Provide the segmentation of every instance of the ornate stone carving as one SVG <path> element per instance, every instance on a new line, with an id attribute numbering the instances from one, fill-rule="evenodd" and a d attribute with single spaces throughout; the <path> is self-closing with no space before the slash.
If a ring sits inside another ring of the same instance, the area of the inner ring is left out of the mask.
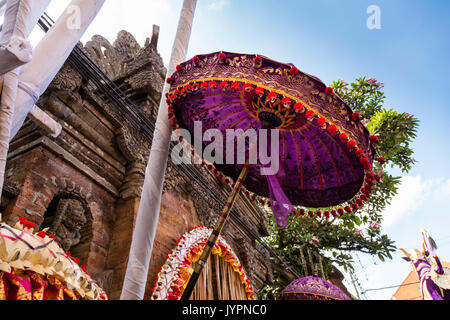
<path id="1" fill-rule="evenodd" d="M 191 198 L 193 202 L 196 212 L 202 224 L 209 226 L 214 226 L 225 203 L 223 204 L 218 203 L 216 200 L 211 198 L 203 187 L 198 182 L 194 181 L 190 181 L 187 183 L 185 183 L 185 189 L 188 194 Z M 213 183 L 209 186 L 213 189 L 215 189 Z M 224 231 L 225 233 L 228 227 L 226 224 Z"/>
<path id="2" fill-rule="evenodd" d="M 202 187 L 194 180 L 186 175 L 173 164 L 169 161 L 167 165 L 164 184 L 163 188 L 163 192 L 170 192 L 172 191 L 183 194 L 191 199 L 197 214 L 202 224 L 209 225 L 214 225 L 218 215 L 214 210 L 217 210 L 219 206 L 217 206 L 215 201 L 210 198 Z"/>
<path id="3" fill-rule="evenodd" d="M 138 161 L 142 163 L 146 163 L 147 162 L 150 150 L 150 144 L 149 140 L 137 132 L 134 128 L 127 126 L 121 126 L 117 131 L 116 136 L 116 140 L 119 148 L 127 160 L 135 162 Z"/>
<path id="4" fill-rule="evenodd" d="M 119 189 L 120 194 L 123 199 L 134 197 L 140 197 L 141 195 L 143 185 L 145 176 L 146 165 L 145 162 L 137 161 L 133 161 L 128 164 L 125 175 L 123 183 Z"/>
<path id="5" fill-rule="evenodd" d="M 118 57 L 123 61 L 127 61 L 134 58 L 138 54 L 141 49 L 140 45 L 138 43 L 132 34 L 124 30 L 120 30 L 118 34 L 116 39 L 113 45 Z"/>
<path id="6" fill-rule="evenodd" d="M 50 84 L 48 88 L 58 90 L 72 92 L 76 92 L 81 87 L 82 83 L 82 77 L 80 74 L 70 63 L 66 62 L 58 72 Z"/>
<path id="7" fill-rule="evenodd" d="M 122 60 L 114 47 L 110 43 L 109 41 L 102 36 L 98 35 L 94 35 L 91 40 L 86 43 L 84 47 L 85 52 L 110 79 L 115 80 L 123 71 L 123 67 Z"/>
<path id="8" fill-rule="evenodd" d="M 79 243 L 81 239 L 80 231 L 87 221 L 85 214 L 85 209 L 80 201 L 75 199 L 61 199 L 58 204 L 55 216 L 51 226 L 48 232 L 55 235 L 55 240 L 59 243 L 65 251 L 69 251 L 71 248 Z"/>
<path id="9" fill-rule="evenodd" d="M 82 199 L 86 202 L 89 207 L 95 200 L 91 193 L 88 192 L 68 177 L 60 177 L 52 176 L 50 179 L 52 184 L 58 189 L 60 193 L 67 193 L 74 197 L 74 198 L 78 198 Z"/>
<path id="10" fill-rule="evenodd" d="M 144 181 L 146 166 L 150 150 L 150 145 L 149 140 L 135 132 L 135 130 L 127 126 L 122 126 L 117 130 L 116 137 L 117 145 L 124 156 L 129 161 L 126 167 L 126 170 L 122 184 L 119 189 L 122 198 L 140 197 Z"/>
<path id="11" fill-rule="evenodd" d="M 155 77 L 161 77 L 163 82 L 166 74 L 166 69 L 164 66 L 162 58 L 156 50 L 155 44 L 149 44 L 147 43 L 145 47 L 140 49 L 133 58 L 126 62 L 125 69 L 128 75 L 136 73 L 144 68 L 151 71 L 155 73 Z M 153 41 L 154 37 L 153 35 L 152 39 Z M 162 85 L 159 86 L 162 88 Z"/>
<path id="12" fill-rule="evenodd" d="M 163 192 L 167 192 L 173 190 L 177 192 L 182 193 L 187 190 L 191 190 L 189 187 L 185 175 L 181 176 L 179 172 L 175 167 L 175 165 L 170 162 L 170 159 L 167 164 L 163 188 Z M 188 188 L 190 189 L 185 189 Z"/>
<path id="13" fill-rule="evenodd" d="M 154 43 L 147 43 L 143 49 L 136 40 L 133 35 L 126 31 L 122 30 L 118 34 L 113 46 L 107 39 L 99 35 L 94 35 L 91 40 L 85 44 L 84 49 L 88 55 L 110 79 L 115 80 L 124 77 L 129 77 L 130 75 L 139 73 L 143 67 L 149 68 L 151 72 L 159 77 L 152 79 L 154 80 L 161 76 L 164 80 L 165 73 L 165 69 L 161 58 L 154 48 Z M 147 75 L 153 78 L 152 74 Z M 157 83 L 161 82 L 159 78 Z"/>

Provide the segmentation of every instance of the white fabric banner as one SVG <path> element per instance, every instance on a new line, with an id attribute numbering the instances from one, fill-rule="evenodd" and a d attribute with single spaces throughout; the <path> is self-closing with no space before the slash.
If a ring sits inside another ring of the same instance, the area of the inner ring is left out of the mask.
<path id="1" fill-rule="evenodd" d="M 27 39 L 35 26 L 39 18 L 50 3 L 50 0 L 9 0 L 6 4 L 5 18 L 0 38 L 0 74 L 3 74 L 3 88 L 1 96 L 0 113 L 0 197 L 2 193 L 7 155 L 9 149 L 9 145 L 12 122 L 16 101 L 21 65 L 31 60 L 32 49 Z"/>
<path id="2" fill-rule="evenodd" d="M 12 70 L 32 60 L 32 49 L 28 37 L 35 26 L 39 18 L 50 3 L 50 0 L 8 0 L 6 4 L 6 8 L 2 30 L 2 34 L 0 42 L 0 75 Z"/>

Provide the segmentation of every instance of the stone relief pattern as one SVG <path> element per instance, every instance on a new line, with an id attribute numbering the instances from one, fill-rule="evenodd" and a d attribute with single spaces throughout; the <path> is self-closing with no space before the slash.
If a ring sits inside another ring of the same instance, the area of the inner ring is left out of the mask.
<path id="1" fill-rule="evenodd" d="M 77 229 L 81 226 L 87 223 L 87 211 L 94 207 L 98 207 L 94 197 L 91 193 L 85 190 L 68 177 L 59 177 L 51 176 L 51 183 L 58 188 L 59 192 L 69 194 L 75 199 L 69 199 L 67 206 L 70 212 L 66 212 L 67 216 L 61 224 L 54 223 L 50 228 L 49 233 L 51 233 L 50 229 L 55 229 L 55 239 L 64 246 L 64 237 L 68 237 L 65 239 L 70 239 L 70 247 L 76 245 L 76 241 L 80 239 L 77 234 L 73 229 Z M 113 271 L 109 269 L 90 275 L 105 292 L 109 293 L 111 287 Z M 59 200 L 56 217 L 60 216 L 65 213 L 61 211 L 64 209 L 64 201 Z M 60 225 L 63 224 L 65 229 L 60 232 Z M 69 235 L 65 234 L 66 231 Z M 70 221 L 72 219 L 75 221 Z"/>
<path id="2" fill-rule="evenodd" d="M 64 251 L 68 251 L 73 247 L 80 243 L 81 237 L 80 231 L 87 221 L 85 214 L 85 209 L 83 205 L 79 200 L 73 199 L 60 199 L 57 208 L 54 220 L 48 232 L 55 235 L 56 241 L 61 244 Z"/>

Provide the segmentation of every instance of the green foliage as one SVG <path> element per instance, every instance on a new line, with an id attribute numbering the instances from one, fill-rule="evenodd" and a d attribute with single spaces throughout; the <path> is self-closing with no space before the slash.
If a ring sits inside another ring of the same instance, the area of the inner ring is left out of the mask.
<path id="1" fill-rule="evenodd" d="M 265 284 L 258 292 L 258 298 L 261 300 L 278 300 L 279 295 L 282 289 L 281 286 L 273 286 Z"/>
<path id="2" fill-rule="evenodd" d="M 369 199 L 362 208 L 352 215 L 345 215 L 341 218 L 314 218 L 291 215 L 289 225 L 283 229 L 277 228 L 272 214 L 269 214 L 269 228 L 272 234 L 266 240 L 280 256 L 302 274 L 309 274 L 312 270 L 304 270 L 305 260 L 302 256 L 300 251 L 305 253 L 307 249 L 321 254 L 323 268 L 326 275 L 332 271 L 332 264 L 342 267 L 345 271 L 353 269 L 354 262 L 350 254 L 352 252 L 360 252 L 376 256 L 379 260 L 392 259 L 391 253 L 396 249 L 393 241 L 386 234 L 381 234 L 382 212 L 389 205 L 396 194 L 401 177 L 391 175 L 385 169 L 389 167 L 399 167 L 402 172 L 408 172 L 415 162 L 411 145 L 416 136 L 419 120 L 407 113 L 398 113 L 391 109 L 384 109 L 385 96 L 382 90 L 384 85 L 372 78 L 368 80 L 364 77 L 357 79 L 349 85 L 341 80 L 334 82 L 331 86 L 349 105 L 353 111 L 359 112 L 363 123 L 371 134 L 378 136 L 379 144 L 375 146 L 378 156 L 383 156 L 386 160 L 384 166 L 374 162 L 374 172 L 380 174 L 382 180 L 375 185 L 372 193 Z M 259 293 L 260 299 L 275 299 L 279 293 L 288 283 L 285 275 L 278 270 L 274 272 L 275 278 L 273 283 L 263 286 Z M 330 211 L 337 208 L 323 208 Z M 348 202 L 353 203 L 355 198 Z"/>
<path id="3" fill-rule="evenodd" d="M 390 161 L 392 165 L 398 166 L 403 172 L 408 172 L 411 168 L 415 161 L 412 157 L 413 151 L 410 146 L 410 144 L 417 135 L 418 120 L 410 115 L 406 113 L 399 114 L 392 109 L 390 110 L 384 110 L 376 114 L 370 119 L 368 127 L 370 132 L 378 136 L 380 143 L 377 149 L 379 153 L 383 155 L 385 159 Z"/>

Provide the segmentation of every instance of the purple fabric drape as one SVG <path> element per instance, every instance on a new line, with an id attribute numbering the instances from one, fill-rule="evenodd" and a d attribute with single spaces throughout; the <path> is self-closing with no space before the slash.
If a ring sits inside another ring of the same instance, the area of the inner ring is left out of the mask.
<path id="1" fill-rule="evenodd" d="M 266 175 L 269 187 L 270 197 L 270 201 L 273 213 L 278 227 L 283 228 L 287 226 L 289 213 L 293 211 L 293 207 L 280 185 L 279 181 L 284 175 L 284 170 L 280 167 L 279 174 L 273 175 Z M 278 176 L 282 171 L 282 175 Z"/>
<path id="2" fill-rule="evenodd" d="M 280 165 L 277 172 L 272 172 L 269 169 L 269 165 L 274 165 L 270 163 L 262 167 L 262 172 L 264 172 L 267 179 L 269 190 L 270 202 L 275 220 L 278 227 L 283 228 L 287 226 L 289 213 L 293 211 L 294 209 L 290 201 L 283 190 L 280 183 L 284 179 L 286 174 L 284 168 Z M 266 143 L 267 145 L 268 154 L 272 155 L 272 143 L 271 130 L 267 130 L 267 141 L 262 141 L 259 139 L 260 148 L 262 143 Z M 281 164 L 281 160 L 282 159 L 278 158 L 278 163 Z M 276 149 L 280 146 L 275 146 Z"/>

